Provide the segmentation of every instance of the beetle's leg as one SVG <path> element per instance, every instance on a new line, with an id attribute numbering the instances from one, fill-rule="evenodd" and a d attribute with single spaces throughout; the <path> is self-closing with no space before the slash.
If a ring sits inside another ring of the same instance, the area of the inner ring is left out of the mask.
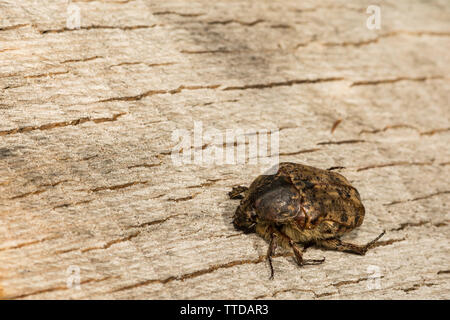
<path id="1" fill-rule="evenodd" d="M 285 241 L 285 244 L 289 245 L 292 249 L 294 253 L 295 259 L 297 263 L 299 266 L 308 265 L 317 265 L 323 263 L 325 260 L 325 258 L 321 259 L 303 259 L 302 252 L 294 241 L 282 231 L 274 228 L 272 225 L 269 230 L 272 236 L 270 241 L 271 245 L 273 240 L 273 236 L 278 236 L 280 237 L 279 241 Z M 304 247 L 303 249 L 306 250 L 307 246 L 308 247 L 312 245 L 308 242 Z"/>
<path id="2" fill-rule="evenodd" d="M 289 243 L 291 247 L 293 250 L 297 264 L 300 266 L 307 265 L 315 265 L 322 264 L 325 260 L 325 258 L 316 260 L 317 259 L 313 259 L 305 260 L 303 258 L 302 253 L 296 244 L 293 240 L 290 240 Z"/>
<path id="3" fill-rule="evenodd" d="M 305 253 L 306 252 L 308 248 L 312 247 L 314 244 L 314 242 L 310 242 L 303 244 L 303 248 L 302 253 Z"/>
<path id="4" fill-rule="evenodd" d="M 228 194 L 231 200 L 232 199 L 241 199 L 245 197 L 241 194 L 248 191 L 248 188 L 244 186 L 236 186 L 238 187 L 233 187 L 232 190 Z"/>
<path id="5" fill-rule="evenodd" d="M 377 241 L 385 234 L 385 230 L 373 240 L 364 245 L 358 245 L 341 241 L 341 240 L 336 238 L 332 239 L 320 240 L 316 244 L 327 249 L 348 252 L 363 255 L 371 248 L 375 246 Z"/>
<path id="6" fill-rule="evenodd" d="M 271 272 L 270 278 L 268 279 L 272 280 L 274 276 L 274 271 L 272 263 L 272 259 L 271 257 L 275 252 L 277 244 L 276 239 L 275 240 L 276 235 L 275 233 L 271 233 L 269 245 L 268 250 L 266 255 L 266 259 L 268 260 Z"/>

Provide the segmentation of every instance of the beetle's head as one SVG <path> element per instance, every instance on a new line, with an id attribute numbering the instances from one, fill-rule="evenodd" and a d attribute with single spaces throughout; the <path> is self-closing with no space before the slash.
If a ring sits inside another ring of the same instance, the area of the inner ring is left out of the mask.
<path id="1" fill-rule="evenodd" d="M 243 231 L 246 233 L 250 233 L 255 231 L 255 227 L 257 222 L 257 217 L 256 212 L 251 203 L 243 201 L 238 207 L 235 212 L 234 216 L 233 223 L 236 229 Z"/>

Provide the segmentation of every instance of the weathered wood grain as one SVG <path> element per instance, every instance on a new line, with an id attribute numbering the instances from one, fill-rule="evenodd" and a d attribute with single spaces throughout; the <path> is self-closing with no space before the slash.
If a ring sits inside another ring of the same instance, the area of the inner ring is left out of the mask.
<path id="1" fill-rule="evenodd" d="M 143 299 L 194 298 L 297 299 L 450 298 L 449 189 L 450 157 L 450 6 L 448 1 L 381 1 L 381 30 L 366 29 L 368 1 L 181 1 L 73 1 L 81 9 L 81 29 L 66 29 L 67 4 L 63 1 L 30 1 L 0 1 L 0 297 L 8 299 L 83 299 L 98 298 Z M 337 167 L 359 190 L 368 213 L 362 226 L 344 238 L 362 244 L 386 228 L 385 242 L 363 257 L 311 248 L 305 255 L 311 258 L 327 257 L 325 265 L 300 268 L 282 250 L 274 261 L 275 279 L 271 282 L 264 256 L 268 244 L 255 235 L 245 235 L 234 230 L 230 221 L 237 204 L 226 196 L 233 185 L 249 183 L 260 171 L 252 165 L 201 166 L 195 165 L 174 166 L 169 153 L 175 144 L 171 137 L 175 129 L 192 130 L 195 121 L 202 121 L 204 129 L 280 129 L 280 160 L 298 162 L 322 168 Z M 80 290 L 66 286 L 71 265 L 80 268 Z M 371 287 L 370 270 L 374 266 L 380 270 L 379 288 Z"/>

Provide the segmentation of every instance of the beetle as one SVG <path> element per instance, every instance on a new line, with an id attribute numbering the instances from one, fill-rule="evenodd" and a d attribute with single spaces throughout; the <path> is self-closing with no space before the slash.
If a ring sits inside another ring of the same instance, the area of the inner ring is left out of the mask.
<path id="1" fill-rule="evenodd" d="M 271 258 L 277 246 L 292 250 L 296 261 L 299 266 L 308 265 L 317 265 L 324 262 L 326 258 L 315 260 L 305 260 L 298 245 L 303 244 L 303 252 L 308 247 L 314 245 L 330 250 L 334 250 L 363 255 L 384 235 L 385 230 L 373 240 L 364 245 L 353 244 L 339 240 L 342 235 L 349 232 L 363 223 L 365 212 L 359 193 L 348 181 L 345 177 L 338 173 L 301 164 L 287 162 L 279 163 L 278 171 L 272 175 L 260 175 L 251 183 L 250 187 L 238 186 L 233 188 L 229 195 L 230 199 L 242 199 L 234 214 L 233 223 L 236 229 L 249 233 L 255 232 L 269 242 L 269 246 L 266 257 L 269 262 L 272 280 L 274 273 Z"/>

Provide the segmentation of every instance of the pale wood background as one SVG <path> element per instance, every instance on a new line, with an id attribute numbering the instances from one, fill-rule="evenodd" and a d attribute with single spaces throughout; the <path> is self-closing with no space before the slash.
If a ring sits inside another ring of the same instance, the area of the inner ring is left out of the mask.
<path id="1" fill-rule="evenodd" d="M 435 1 L 205 1 L 75 1 L 81 10 L 81 30 L 66 30 L 66 1 L 24 1 L 0 0 L 0 297 L 8 299 L 72 299 L 107 298 L 134 299 L 202 298 L 289 299 L 450 298 L 449 187 L 450 158 L 450 4 L 447 0 Z M 361 244 L 386 229 L 385 242 L 364 257 L 309 248 L 306 258 L 326 257 L 325 265 L 300 268 L 285 253 L 274 259 L 275 280 L 269 281 L 269 269 L 263 258 L 268 244 L 255 235 L 245 235 L 232 229 L 231 218 L 238 203 L 228 199 L 227 193 L 233 185 L 250 183 L 259 172 L 255 166 L 173 166 L 169 153 L 174 145 L 171 136 L 174 129 L 192 129 L 194 121 L 202 120 L 204 128 L 243 129 L 280 128 L 280 160 L 298 162 L 323 168 L 342 166 L 339 170 L 359 189 L 368 213 L 362 226 L 344 238 Z M 381 30 L 366 29 L 367 5 L 381 5 Z M 68 267 L 80 267 L 81 291 L 66 286 Z M 380 268 L 380 288 L 371 289 L 368 270 L 372 265 Z M 338 119 L 342 120 L 332 133 L 331 129 Z"/>

